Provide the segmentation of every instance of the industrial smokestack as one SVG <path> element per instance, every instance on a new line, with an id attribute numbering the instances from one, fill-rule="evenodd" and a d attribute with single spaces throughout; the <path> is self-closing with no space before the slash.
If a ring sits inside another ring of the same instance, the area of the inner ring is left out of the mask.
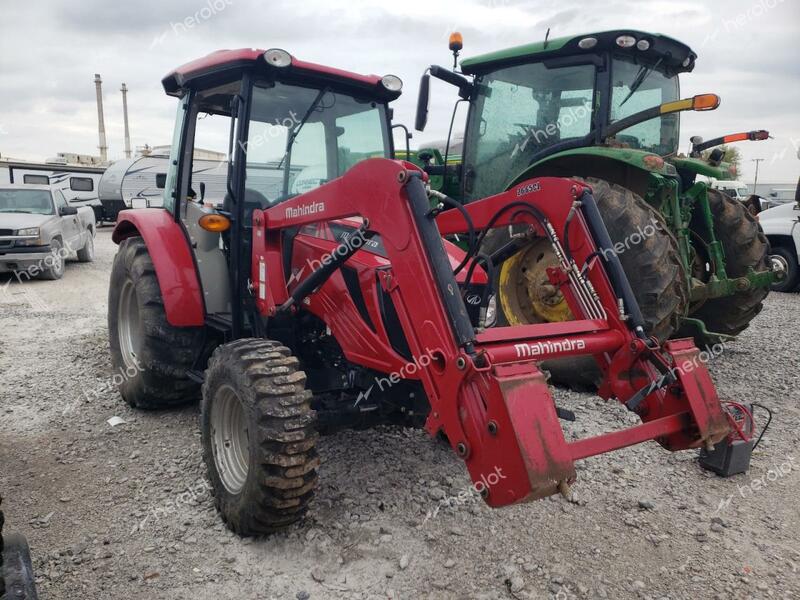
<path id="1" fill-rule="evenodd" d="M 127 94 L 128 88 L 124 82 L 121 87 L 123 107 L 124 129 L 124 148 L 125 158 L 131 158 L 131 151 L 130 138 L 127 103 Z"/>
<path id="2" fill-rule="evenodd" d="M 97 105 L 98 115 L 98 124 L 99 142 L 100 158 L 103 163 L 108 162 L 107 149 L 108 151 L 105 132 L 102 93 L 102 81 L 99 74 L 95 74 L 95 78 L 94 80 L 96 88 Z"/>

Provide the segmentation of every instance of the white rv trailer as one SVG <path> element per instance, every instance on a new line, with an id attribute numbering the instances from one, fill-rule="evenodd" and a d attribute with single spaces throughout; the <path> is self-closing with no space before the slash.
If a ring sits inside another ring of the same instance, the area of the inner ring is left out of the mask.
<path id="1" fill-rule="evenodd" d="M 163 207 L 163 191 L 166 180 L 169 161 L 167 156 L 151 156 L 117 161 L 107 169 L 100 180 L 98 188 L 104 214 L 112 220 L 116 220 L 118 213 L 123 210 L 133 208 Z M 210 204 L 221 204 L 227 192 L 227 178 L 228 162 L 224 160 L 211 160 L 195 158 L 193 163 L 192 186 L 197 195 Z M 282 192 L 285 174 L 278 164 L 269 163 L 260 165 L 248 164 L 248 186 L 265 192 L 270 200 L 278 198 Z M 311 180 L 318 182 L 320 176 L 314 168 L 292 167 L 290 171 L 290 190 L 294 193 L 303 193 Z M 312 188 L 319 184 L 313 183 Z"/>
<path id="2" fill-rule="evenodd" d="M 99 197 L 105 212 L 115 221 L 120 211 L 131 208 L 163 207 L 163 193 L 168 167 L 168 156 L 150 156 L 117 161 L 106 170 L 99 183 Z M 192 183 L 205 183 L 206 197 L 222 200 L 226 192 L 227 172 L 227 162 L 221 161 L 194 159 Z"/>
<path id="3" fill-rule="evenodd" d="M 63 165 L 55 163 L 39 163 L 19 161 L 8 161 L 2 160 L 0 164 L 0 184 L 48 185 L 62 192 L 70 205 L 77 207 L 90 206 L 94 210 L 97 223 L 108 219 L 103 213 L 102 205 L 99 199 L 98 193 L 99 181 L 106 168 L 102 167 L 71 165 Z"/>

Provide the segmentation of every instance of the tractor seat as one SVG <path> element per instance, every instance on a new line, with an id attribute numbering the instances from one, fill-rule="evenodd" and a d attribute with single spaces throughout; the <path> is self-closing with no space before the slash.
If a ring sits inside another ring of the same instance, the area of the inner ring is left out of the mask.
<path id="1" fill-rule="evenodd" d="M 270 207 L 270 201 L 260 192 L 251 188 L 245 188 L 244 201 L 245 211 L 252 213 L 253 210 L 258 209 L 265 209 Z"/>

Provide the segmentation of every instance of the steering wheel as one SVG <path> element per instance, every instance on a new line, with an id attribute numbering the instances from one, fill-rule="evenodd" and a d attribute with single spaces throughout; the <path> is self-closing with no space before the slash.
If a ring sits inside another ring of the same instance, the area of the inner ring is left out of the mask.
<path id="1" fill-rule="evenodd" d="M 631 135 L 620 135 L 618 134 L 613 137 L 618 142 L 626 144 L 629 148 L 634 149 L 641 149 L 640 141 L 638 137 Z"/>

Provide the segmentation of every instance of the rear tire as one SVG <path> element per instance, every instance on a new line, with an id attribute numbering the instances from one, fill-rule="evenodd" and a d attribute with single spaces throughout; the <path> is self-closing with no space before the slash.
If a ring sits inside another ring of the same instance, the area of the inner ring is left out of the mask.
<path id="1" fill-rule="evenodd" d="M 716 237 L 722 244 L 724 250 L 726 265 L 726 272 L 729 278 L 741 277 L 746 275 L 750 267 L 757 271 L 769 270 L 771 266 L 769 258 L 769 244 L 755 218 L 741 203 L 714 189 L 708 189 L 709 203 L 714 219 Z M 744 331 L 763 308 L 762 302 L 769 292 L 768 288 L 754 288 L 731 296 L 712 299 L 706 302 L 691 316 L 704 322 L 709 332 L 735 336 Z M 696 341 L 700 347 L 715 341 L 696 336 Z"/>
<path id="2" fill-rule="evenodd" d="M 299 370 L 299 361 L 280 343 L 262 339 L 241 339 L 217 348 L 209 361 L 201 404 L 201 425 L 203 452 L 217 507 L 226 525 L 239 535 L 250 536 L 267 534 L 283 529 L 301 519 L 307 511 L 317 485 L 319 460 L 316 450 L 316 414 L 310 406 L 311 392 L 305 389 L 305 374 Z"/>
<path id="3" fill-rule="evenodd" d="M 121 243 L 113 262 L 109 292 L 108 327 L 114 374 L 122 379 L 118 389 L 124 400 L 134 408 L 151 409 L 175 406 L 197 399 L 200 385 L 189 378 L 187 373 L 202 350 L 203 329 L 196 327 L 174 327 L 168 323 L 161 292 L 152 261 L 144 241 L 141 237 L 130 237 Z"/>
<path id="4" fill-rule="evenodd" d="M 93 232 L 89 231 L 87 233 L 87 240 L 83 248 L 77 251 L 77 255 L 78 261 L 82 263 L 86 263 L 93 262 L 95 257 L 94 243 L 94 239 Z"/>

